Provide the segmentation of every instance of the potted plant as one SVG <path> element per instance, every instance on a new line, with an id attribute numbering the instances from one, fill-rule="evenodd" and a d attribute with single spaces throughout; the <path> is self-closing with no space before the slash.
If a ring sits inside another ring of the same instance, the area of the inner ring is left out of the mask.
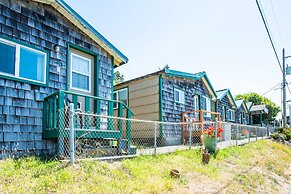
<path id="1" fill-rule="evenodd" d="M 247 129 L 246 129 L 242 130 L 242 132 L 240 138 L 240 139 L 244 139 L 248 138 L 249 132 Z"/>
<path id="2" fill-rule="evenodd" d="M 214 153 L 216 150 L 216 141 L 218 141 L 220 137 L 221 138 L 223 130 L 223 129 L 219 127 L 217 130 L 217 137 L 215 140 L 215 128 L 213 125 L 209 127 L 208 128 L 203 130 L 204 145 L 207 150 L 211 153 Z"/>

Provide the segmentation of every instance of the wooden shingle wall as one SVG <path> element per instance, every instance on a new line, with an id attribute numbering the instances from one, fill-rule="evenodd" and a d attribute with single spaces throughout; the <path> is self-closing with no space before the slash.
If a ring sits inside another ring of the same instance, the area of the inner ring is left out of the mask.
<path id="1" fill-rule="evenodd" d="M 194 110 L 194 95 L 197 94 L 201 96 L 206 96 L 210 97 L 209 91 L 206 88 L 201 79 L 196 81 L 188 79 L 182 79 L 174 77 L 164 77 L 162 81 L 162 118 L 164 122 L 182 122 L 181 117 L 182 112 Z M 164 143 L 167 145 L 176 145 L 181 144 L 181 127 L 174 127 L 170 125 L 163 125 L 163 131 Z M 174 98 L 174 88 L 176 88 L 185 91 L 185 104 L 175 103 Z"/>
<path id="2" fill-rule="evenodd" d="M 232 106 L 226 94 L 222 99 L 218 101 L 217 108 L 217 112 L 221 114 L 221 118 L 223 118 L 223 107 L 226 107 L 226 120 L 224 121 L 230 121 L 229 115 L 228 112 L 229 109 L 232 109 Z"/>
<path id="3" fill-rule="evenodd" d="M 0 78 L 0 151 L 0 159 L 4 151 L 8 153 L 15 149 L 17 152 L 44 153 L 53 154 L 56 147 L 55 141 L 47 141 L 42 139 L 42 117 L 43 99 L 49 95 L 60 89 L 66 90 L 66 83 L 67 43 L 71 43 L 99 54 L 100 65 L 99 69 L 98 84 L 99 97 L 111 98 L 112 86 L 112 73 L 113 69 L 111 57 L 95 43 L 78 29 L 69 21 L 50 6 L 36 3 L 30 1 L 0 0 L 0 34 L 2 38 L 8 38 L 20 41 L 27 44 L 49 52 L 49 75 L 47 75 L 49 79 L 47 88 L 20 82 Z M 56 44 L 61 47 L 59 56 L 53 50 L 53 46 Z M 62 71 L 58 75 L 57 68 L 60 64 Z M 104 103 L 101 109 L 106 112 L 107 108 Z"/>
<path id="4" fill-rule="evenodd" d="M 242 112 L 243 114 L 243 111 L 246 115 L 244 107 L 243 106 L 242 104 L 241 107 L 236 110 L 235 113 L 235 122 L 237 123 L 241 123 L 241 117 L 240 116 Z"/>

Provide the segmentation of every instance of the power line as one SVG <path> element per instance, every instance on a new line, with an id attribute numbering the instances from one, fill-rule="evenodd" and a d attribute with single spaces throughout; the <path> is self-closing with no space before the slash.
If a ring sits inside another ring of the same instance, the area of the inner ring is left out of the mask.
<path id="1" fill-rule="evenodd" d="M 281 46 L 284 47 L 283 40 L 282 42 L 282 37 L 280 32 L 280 28 L 279 27 L 278 22 L 275 11 L 274 12 L 274 7 L 272 1 L 273 0 L 270 0 L 271 7 L 274 18 L 276 25 L 278 33 L 280 40 Z"/>
<path id="2" fill-rule="evenodd" d="M 262 94 L 263 97 L 265 95 L 274 89 L 279 85 L 281 84 L 279 83 L 277 84 L 269 90 Z"/>
<path id="3" fill-rule="evenodd" d="M 256 0 L 256 3 L 260 13 L 262 19 L 266 30 L 270 41 L 274 52 L 278 63 L 282 72 L 283 72 L 283 69 L 280 62 L 278 55 L 273 42 L 271 35 L 266 22 L 265 18 L 263 14 L 262 9 L 258 1 L 259 0 Z"/>

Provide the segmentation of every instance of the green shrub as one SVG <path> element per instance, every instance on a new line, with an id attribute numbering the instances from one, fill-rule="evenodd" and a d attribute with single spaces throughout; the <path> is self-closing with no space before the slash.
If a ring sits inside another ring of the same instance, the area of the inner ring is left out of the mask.
<path id="1" fill-rule="evenodd" d="M 283 129 L 283 134 L 287 135 L 286 136 L 286 140 L 289 141 L 291 140 L 291 128 L 285 128 L 287 129 Z"/>
<path id="2" fill-rule="evenodd" d="M 289 141 L 291 140 L 291 128 L 278 128 L 271 136 L 272 138 L 276 140 Z"/>

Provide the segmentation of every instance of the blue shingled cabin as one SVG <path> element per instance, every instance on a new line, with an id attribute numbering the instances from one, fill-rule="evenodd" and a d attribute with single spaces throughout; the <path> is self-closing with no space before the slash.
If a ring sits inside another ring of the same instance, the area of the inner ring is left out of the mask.
<path id="1" fill-rule="evenodd" d="M 38 154 L 55 154 L 57 145 L 60 125 L 57 112 L 67 106 L 68 101 L 73 102 L 75 107 L 86 111 L 111 115 L 113 114 L 113 80 L 114 68 L 124 64 L 129 60 L 123 54 L 62 0 L 29 0 L 25 1 L 11 0 L 0 0 L 0 7 L 0 133 L 0 158 L 13 151 L 14 153 L 27 152 Z"/>
<path id="2" fill-rule="evenodd" d="M 246 125 L 250 124 L 250 120 L 249 111 L 248 107 L 245 101 L 246 100 L 240 99 L 235 101 L 237 107 L 237 111 L 235 113 L 235 122 L 240 124 L 244 124 Z"/>
<path id="3" fill-rule="evenodd" d="M 216 93 L 206 73 L 205 72 L 195 73 L 189 73 L 165 68 L 165 69 L 140 77 L 115 85 L 114 90 L 115 90 L 114 94 L 115 100 L 123 101 L 125 103 L 130 107 L 135 114 L 135 118 L 149 120 L 168 122 L 183 122 L 182 113 L 192 111 L 204 110 L 210 112 L 215 110 Z M 162 145 L 178 145 L 184 142 L 181 126 L 175 128 L 169 125 L 164 125 L 162 130 L 160 130 L 159 136 L 162 140 Z M 132 137 L 142 139 L 153 138 L 152 129 L 139 129 L 133 126 L 132 131 Z M 213 117 L 208 113 L 203 113 L 205 119 Z"/>
<path id="4" fill-rule="evenodd" d="M 221 120 L 225 122 L 235 122 L 235 112 L 237 108 L 235 101 L 229 89 L 222 89 L 224 90 L 220 90 L 216 91 L 217 97 L 217 112 L 220 113 L 221 116 Z"/>

